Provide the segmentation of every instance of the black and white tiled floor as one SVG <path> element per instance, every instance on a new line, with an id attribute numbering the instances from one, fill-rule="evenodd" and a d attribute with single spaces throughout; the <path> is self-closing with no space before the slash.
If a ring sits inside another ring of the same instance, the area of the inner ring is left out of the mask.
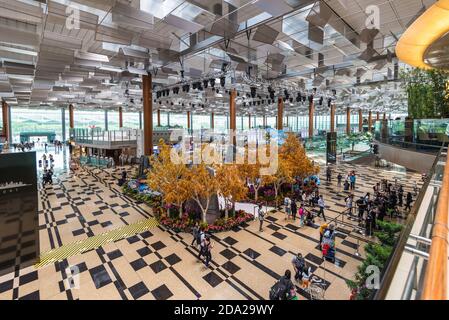
<path id="1" fill-rule="evenodd" d="M 160 226 L 36 270 L 31 266 L 0 277 L 0 300 L 21 299 L 267 299 L 269 289 L 291 264 L 292 255 L 301 252 L 312 267 L 314 276 L 325 284 L 326 290 L 325 299 L 348 299 L 349 291 L 344 280 L 352 278 L 364 255 L 363 246 L 374 238 L 366 238 L 357 231 L 356 222 L 340 217 L 345 193 L 333 181 L 330 185 L 323 182 L 321 188 L 327 205 L 326 214 L 329 220 L 338 216 L 337 258 L 335 263 L 323 260 L 318 246 L 320 218 L 315 227 L 299 227 L 298 221 L 286 221 L 282 212 L 269 214 L 262 233 L 258 231 L 259 222 L 252 222 L 231 231 L 214 235 L 213 261 L 208 269 L 196 260 L 197 249 L 190 245 L 193 236 L 183 233 L 177 234 Z M 123 195 L 116 183 L 121 169 L 110 170 L 87 168 L 75 175 L 61 173 L 53 185 L 39 189 L 40 205 L 39 218 L 41 252 L 133 223 L 152 216 L 151 208 Z M 420 175 L 415 173 L 387 171 L 353 164 L 343 164 L 336 167 L 343 173 L 355 169 L 358 174 L 356 197 L 372 191 L 372 184 L 383 178 L 397 179 L 411 187 L 413 179 L 419 183 Z M 300 299 L 309 299 L 308 293 L 297 287 Z M 72 270 L 78 270 L 75 276 L 71 275 Z"/>

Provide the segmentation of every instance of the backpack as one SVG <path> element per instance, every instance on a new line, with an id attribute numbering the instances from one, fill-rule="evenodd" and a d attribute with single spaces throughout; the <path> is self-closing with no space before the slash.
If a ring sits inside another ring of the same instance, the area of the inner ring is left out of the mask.
<path id="1" fill-rule="evenodd" d="M 304 269 L 305 263 L 303 258 L 300 258 L 296 257 L 295 264 L 297 269 L 301 271 Z"/>
<path id="2" fill-rule="evenodd" d="M 198 244 L 202 245 L 202 239 L 201 239 L 203 234 L 205 233 L 202 232 L 198 232 L 196 238 Z"/>
<path id="3" fill-rule="evenodd" d="M 282 280 L 283 279 L 281 279 L 272 286 L 269 293 L 269 299 L 272 300 L 281 300 L 285 299 L 287 288 Z"/>

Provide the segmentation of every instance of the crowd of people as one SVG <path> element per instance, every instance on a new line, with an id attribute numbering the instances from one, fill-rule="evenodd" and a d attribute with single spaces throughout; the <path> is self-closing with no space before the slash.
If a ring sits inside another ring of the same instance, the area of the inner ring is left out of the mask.
<path id="1" fill-rule="evenodd" d="M 44 153 L 39 161 L 39 167 L 43 167 L 43 173 L 42 180 L 43 186 L 44 186 L 48 184 L 52 185 L 53 183 L 53 178 L 54 170 L 53 172 L 54 164 L 54 158 L 52 154 L 49 154 L 48 156 Z"/>
<path id="2" fill-rule="evenodd" d="M 35 147 L 35 143 L 33 142 L 24 142 L 22 143 L 14 143 L 13 145 L 14 151 L 21 150 L 23 152 L 27 151 L 31 151 Z"/>
<path id="3" fill-rule="evenodd" d="M 342 188 L 347 193 L 344 198 L 345 208 L 341 214 L 346 215 L 348 219 L 358 223 L 358 226 L 364 235 L 372 236 L 377 228 L 376 221 L 386 219 L 405 218 L 406 214 L 411 210 L 412 204 L 419 190 L 415 181 L 410 191 L 405 192 L 403 185 L 399 183 L 396 177 L 393 182 L 383 179 L 372 186 L 373 192 L 367 192 L 356 200 L 353 192 L 356 188 L 357 174 L 353 169 L 346 174 L 338 173 L 337 178 L 337 187 Z M 307 192 L 301 186 L 298 196 L 293 199 L 286 197 L 283 204 L 286 220 L 291 219 L 295 222 L 298 213 L 301 226 L 314 223 L 314 218 L 321 218 L 324 222 L 319 228 L 319 245 L 325 259 L 329 257 L 335 261 L 335 236 L 337 232 L 335 224 L 327 223 L 324 211 L 326 207 L 323 196 L 319 191 L 319 187 L 317 184 L 314 189 Z M 295 299 L 296 295 L 290 270 L 286 270 L 285 274 L 276 282 L 270 290 L 270 299 L 279 300 Z M 300 253 L 292 259 L 295 280 L 304 288 L 308 288 L 310 281 L 310 268 Z M 262 226 L 266 214 L 262 209 L 262 205 L 258 205 L 258 213 L 260 222 L 259 230 L 263 231 Z M 332 182 L 332 169 L 327 167 L 325 173 L 327 182 Z M 317 206 L 316 215 L 310 211 Z"/>

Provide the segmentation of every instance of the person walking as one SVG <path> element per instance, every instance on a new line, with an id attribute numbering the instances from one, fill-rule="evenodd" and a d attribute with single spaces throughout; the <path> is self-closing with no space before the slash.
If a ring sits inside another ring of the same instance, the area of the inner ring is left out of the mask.
<path id="1" fill-rule="evenodd" d="M 304 225 L 305 215 L 305 211 L 303 203 L 301 203 L 300 206 L 299 210 L 298 208 L 298 213 L 300 221 L 300 227 L 303 227 Z"/>
<path id="2" fill-rule="evenodd" d="M 301 253 L 297 253 L 297 255 L 293 257 L 292 262 L 293 268 L 295 272 L 294 278 L 298 281 L 301 281 L 302 277 L 302 272 L 304 271 L 305 261 Z"/>
<path id="3" fill-rule="evenodd" d="M 291 295 L 295 288 L 291 280 L 291 272 L 288 268 L 284 274 L 273 286 L 270 290 L 269 295 L 269 299 L 272 300 L 287 300 L 291 299 Z"/>
<path id="4" fill-rule="evenodd" d="M 321 248 L 321 246 L 324 233 L 327 229 L 329 224 L 325 223 L 321 225 L 319 229 L 319 233 L 320 237 L 319 244 Z"/>
<path id="5" fill-rule="evenodd" d="M 346 211 L 349 216 L 352 216 L 353 200 L 353 194 L 351 194 L 345 198 L 346 206 Z"/>
<path id="6" fill-rule="evenodd" d="M 404 210 L 407 210 L 407 208 L 410 212 L 411 208 L 411 204 L 413 201 L 412 193 L 410 192 L 408 192 L 406 196 L 406 202 Z"/>
<path id="7" fill-rule="evenodd" d="M 260 223 L 259 227 L 259 231 L 262 232 L 263 229 L 262 228 L 264 220 L 265 214 L 262 208 L 262 204 L 259 204 L 258 211 L 258 218 Z"/>
<path id="8" fill-rule="evenodd" d="M 340 172 L 337 177 L 337 186 L 341 187 L 341 182 L 343 177 Z"/>
<path id="9" fill-rule="evenodd" d="M 199 229 L 199 225 L 198 222 L 196 222 L 192 229 L 193 241 L 192 239 L 191 246 L 193 246 L 196 241 L 198 246 L 199 243 L 198 242 Z"/>
<path id="10" fill-rule="evenodd" d="M 198 234 L 197 238 L 197 242 L 199 246 L 198 260 L 200 260 L 201 262 L 201 258 L 204 254 L 205 256 L 205 251 L 204 247 L 205 243 L 205 233 L 203 228 L 200 228 L 199 234 Z"/>
<path id="11" fill-rule="evenodd" d="M 398 206 L 401 207 L 403 206 L 403 193 L 404 191 L 402 185 L 400 185 L 398 189 L 397 196 L 398 202 Z"/>
<path id="12" fill-rule="evenodd" d="M 296 199 L 292 199 L 291 204 L 291 212 L 293 220 L 296 220 L 296 216 L 298 208 L 297 207 Z"/>
<path id="13" fill-rule="evenodd" d="M 322 195 L 320 195 L 318 201 L 319 210 L 318 217 L 322 216 L 323 220 L 326 221 L 326 218 L 324 212 L 325 203 Z"/>
<path id="14" fill-rule="evenodd" d="M 212 250 L 213 246 L 210 236 L 206 236 L 204 242 L 205 242 L 204 245 L 205 261 L 205 265 L 207 269 L 209 266 L 209 264 L 212 259 Z"/>
<path id="15" fill-rule="evenodd" d="M 291 211 L 291 201 L 289 197 L 285 197 L 284 201 L 285 211 L 286 213 L 285 220 L 290 219 Z"/>
<path id="16" fill-rule="evenodd" d="M 331 182 L 331 177 L 332 171 L 331 173 L 331 168 L 328 166 L 326 170 L 326 180 L 327 182 Z"/>
<path id="17" fill-rule="evenodd" d="M 355 173 L 353 172 L 352 172 L 349 178 L 350 180 L 350 189 L 353 190 L 355 189 L 356 177 Z"/>

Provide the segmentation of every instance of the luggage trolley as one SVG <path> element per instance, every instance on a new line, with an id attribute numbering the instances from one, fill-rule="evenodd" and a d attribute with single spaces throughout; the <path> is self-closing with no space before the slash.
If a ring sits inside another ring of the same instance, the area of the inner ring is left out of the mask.
<path id="1" fill-rule="evenodd" d="M 312 276 L 310 283 L 306 290 L 307 291 L 309 295 L 311 300 L 325 300 L 325 285 L 322 281 L 322 280 Z"/>

